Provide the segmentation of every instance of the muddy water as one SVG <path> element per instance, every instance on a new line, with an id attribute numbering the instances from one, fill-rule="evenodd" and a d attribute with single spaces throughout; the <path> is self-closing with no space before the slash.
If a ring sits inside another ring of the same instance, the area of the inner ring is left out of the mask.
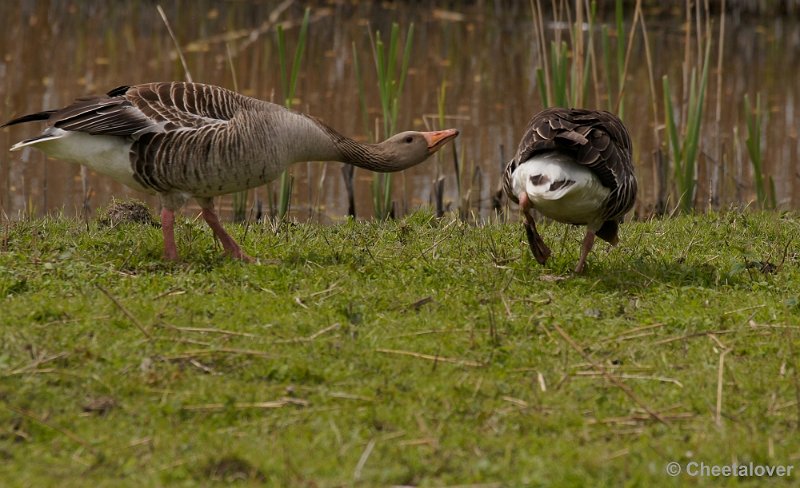
<path id="1" fill-rule="evenodd" d="M 370 29 L 388 33 L 392 21 L 415 28 L 411 67 L 400 104 L 398 129 L 437 128 L 437 93 L 444 83 L 446 124 L 462 130 L 456 146 L 466 175 L 461 182 L 471 210 L 487 217 L 503 159 L 511 157 L 529 116 L 542 108 L 534 71 L 539 64 L 529 2 L 442 2 L 452 11 L 414 3 L 316 2 L 311 11 L 309 38 L 297 88 L 296 108 L 320 117 L 342 133 L 368 141 L 380 111 L 369 39 Z M 186 76 L 175 54 L 174 45 L 152 2 L 58 1 L 0 2 L 0 14 L 5 26 L 0 32 L 0 119 L 61 106 L 76 97 L 134 83 L 182 79 Z M 726 18 L 721 77 L 713 56 L 698 172 L 698 207 L 750 202 L 756 197 L 745 143 L 743 97 L 761 92 L 767 112 L 762 138 L 766 174 L 774 178 L 779 206 L 796 209 L 800 204 L 800 143 L 798 137 L 800 86 L 800 22 L 796 16 L 753 16 L 733 13 Z M 304 7 L 298 1 L 283 9 L 279 2 L 231 2 L 187 1 L 164 5 L 194 80 L 229 87 L 263 99 L 280 101 L 282 96 L 273 21 L 285 22 L 289 48 L 293 49 Z M 38 151 L 6 152 L 15 141 L 37 134 L 35 123 L 0 130 L 0 210 L 13 219 L 23 211 L 38 214 L 61 210 L 70 215 L 79 214 L 85 201 L 92 210 L 108 202 L 112 196 L 135 196 L 156 202 L 101 175 L 81 171 L 78 165 L 44 158 Z M 658 115 L 654 120 L 645 52 L 640 35 L 634 41 L 626 84 L 624 119 L 631 129 L 642 193 L 636 209 L 643 216 L 657 204 L 659 179 L 654 154 L 664 136 L 661 75 L 669 74 L 675 91 L 673 102 L 679 104 L 685 40 L 683 11 L 676 7 L 673 11 L 645 12 L 652 51 Z M 294 166 L 293 214 L 297 219 L 336 220 L 348 211 L 340 163 L 302 163 Z M 394 189 L 399 213 L 431 203 L 434 179 L 443 175 L 446 205 L 459 206 L 451 148 L 445 149 L 440 159 L 434 158 L 394 178 Z M 356 210 L 363 218 L 372 215 L 371 173 L 356 170 Z M 361 116 L 352 50 L 359 51 L 370 115 L 366 127 Z M 559 27 L 552 12 L 545 12 L 548 37 L 556 37 Z M 267 188 L 250 193 L 250 201 L 262 200 L 266 212 Z M 588 107 L 607 106 L 602 97 L 589 96 Z M 224 215 L 230 216 L 231 198 L 221 200 Z M 599 20 L 613 23 L 612 11 Z"/>

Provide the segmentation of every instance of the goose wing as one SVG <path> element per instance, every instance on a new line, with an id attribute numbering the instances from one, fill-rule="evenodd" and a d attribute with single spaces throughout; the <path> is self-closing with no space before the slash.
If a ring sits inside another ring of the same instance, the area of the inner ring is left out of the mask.
<path id="1" fill-rule="evenodd" d="M 80 98 L 67 107 L 52 112 L 49 117 L 50 124 L 58 129 L 83 132 L 95 135 L 134 136 L 149 132 L 166 132 L 182 129 L 197 129 L 204 126 L 227 123 L 246 102 L 247 98 L 234 92 L 218 87 L 194 83 L 166 82 L 119 87 L 101 96 Z"/>

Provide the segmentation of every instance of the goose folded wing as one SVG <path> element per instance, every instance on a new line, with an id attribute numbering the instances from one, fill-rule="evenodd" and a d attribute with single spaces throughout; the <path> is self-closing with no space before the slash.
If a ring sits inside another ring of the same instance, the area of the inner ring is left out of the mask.
<path id="1" fill-rule="evenodd" d="M 588 168 L 597 175 L 603 185 L 611 190 L 615 190 L 618 186 L 620 180 L 618 176 L 619 168 L 617 163 L 619 156 L 617 147 L 612 142 L 608 134 L 602 130 L 592 129 L 587 134 L 586 143 L 577 145 L 576 162 Z"/>
<path id="2" fill-rule="evenodd" d="M 612 117 L 605 117 L 605 112 L 594 112 L 578 109 L 567 110 L 559 109 L 551 109 L 543 112 L 544 115 L 533 121 L 531 134 L 533 140 L 529 141 L 525 157 L 529 158 L 536 153 L 556 149 L 567 151 L 573 154 L 577 163 L 587 167 L 597 175 L 603 185 L 613 191 L 620 185 L 620 161 L 628 156 L 620 152 L 620 147 L 629 148 L 630 142 L 622 127 L 617 127 Z"/>
<path id="3" fill-rule="evenodd" d="M 54 113 L 50 119 L 54 127 L 65 130 L 83 132 L 95 135 L 130 136 L 149 129 L 153 127 L 153 121 L 146 116 L 122 96 L 111 97 L 107 96 L 83 98 L 77 100 L 72 104 Z"/>
<path id="4" fill-rule="evenodd" d="M 173 82 L 169 83 L 154 83 L 117 88 L 103 96 L 78 99 L 71 105 L 55 113 L 51 120 L 54 126 L 61 129 L 85 132 L 95 135 L 131 136 L 135 137 L 146 132 L 165 132 L 182 129 L 196 129 L 210 125 L 223 124 L 230 120 L 242 106 L 241 96 L 224 89 L 200 84 Z"/>
<path id="5" fill-rule="evenodd" d="M 126 95 L 127 99 L 146 116 L 157 122 L 166 124 L 167 130 L 181 128 L 198 128 L 203 126 L 224 123 L 232 119 L 244 106 L 246 98 L 234 92 L 219 87 L 195 83 L 175 82 L 141 84 L 130 88 Z"/>

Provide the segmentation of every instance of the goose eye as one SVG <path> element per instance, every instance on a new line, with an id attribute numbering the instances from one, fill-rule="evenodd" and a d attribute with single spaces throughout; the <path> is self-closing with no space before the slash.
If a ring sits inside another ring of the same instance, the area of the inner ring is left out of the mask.
<path id="1" fill-rule="evenodd" d="M 406 142 L 404 143 L 412 143 L 413 141 L 413 137 L 411 136 L 407 136 L 404 141 Z"/>

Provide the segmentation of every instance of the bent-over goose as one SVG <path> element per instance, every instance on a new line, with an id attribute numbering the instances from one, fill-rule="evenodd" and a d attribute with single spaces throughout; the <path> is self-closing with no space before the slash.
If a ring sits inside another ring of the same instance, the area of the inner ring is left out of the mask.
<path id="1" fill-rule="evenodd" d="M 377 144 L 362 144 L 344 136 L 315 118 L 268 102 L 248 97 L 217 86 L 180 82 L 165 82 L 118 87 L 105 95 L 80 98 L 64 108 L 30 114 L 12 120 L 0 127 L 33 121 L 47 121 L 47 126 L 39 136 L 14 144 L 12 152 L 31 145 L 52 157 L 80 163 L 137 190 L 158 194 L 162 204 L 162 227 L 166 259 L 178 260 L 174 234 L 174 213 L 193 197 L 199 202 L 204 218 L 222 244 L 225 252 L 235 258 L 250 260 L 220 223 L 214 210 L 213 197 L 258 186 L 275 179 L 291 163 L 306 161 L 339 161 L 377 172 L 396 172 L 421 163 L 459 133 L 454 129 L 431 132 L 401 132 Z"/>
<path id="2" fill-rule="evenodd" d="M 614 245 L 618 244 L 618 228 L 623 216 L 634 206 L 637 190 L 637 184 L 632 163 L 631 144 L 628 132 L 619 118 L 609 112 L 578 109 L 552 108 L 540 112 L 531 119 L 513 160 L 507 165 L 504 176 L 504 189 L 509 198 L 520 206 L 525 218 L 524 224 L 530 249 L 538 262 L 544 265 L 551 253 L 536 229 L 534 218 L 534 209 L 546 216 L 560 222 L 587 226 L 579 260 L 575 269 L 576 274 L 582 272 L 596 236 Z"/>

